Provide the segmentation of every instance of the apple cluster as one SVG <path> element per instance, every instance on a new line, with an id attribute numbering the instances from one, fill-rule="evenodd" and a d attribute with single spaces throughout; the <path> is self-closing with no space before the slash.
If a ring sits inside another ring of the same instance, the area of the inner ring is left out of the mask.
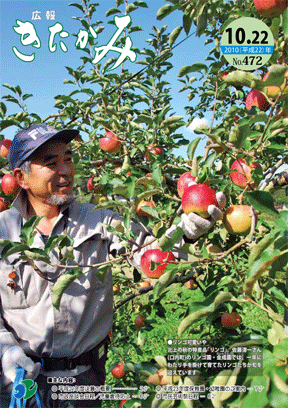
<path id="1" fill-rule="evenodd" d="M 1 180 L 1 189 L 5 196 L 6 197 L 0 197 L 0 212 L 8 209 L 10 204 L 9 199 L 10 198 L 12 198 L 19 192 L 20 188 L 13 174 L 6 172 L 8 173 L 4 174 Z M 0 155 L 3 159 L 7 159 L 8 152 L 12 141 L 8 139 L 3 139 L 0 143 Z"/>

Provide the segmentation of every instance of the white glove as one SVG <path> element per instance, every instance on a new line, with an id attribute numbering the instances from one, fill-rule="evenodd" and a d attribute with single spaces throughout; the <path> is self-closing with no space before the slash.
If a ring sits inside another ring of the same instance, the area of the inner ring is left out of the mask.
<path id="1" fill-rule="evenodd" d="M 9 384 L 14 382 L 16 375 L 16 371 L 19 366 L 26 369 L 25 378 L 29 378 L 34 380 L 39 374 L 41 367 L 41 362 L 35 363 L 30 358 L 26 356 L 22 348 L 18 346 L 12 346 L 6 351 L 4 353 L 2 357 L 2 369 L 3 381 L 5 385 Z"/>
<path id="2" fill-rule="evenodd" d="M 210 216 L 207 220 L 198 215 L 192 212 L 188 216 L 184 213 L 182 214 L 180 223 L 177 226 L 175 225 L 168 229 L 167 233 L 165 235 L 171 237 L 176 228 L 179 227 L 184 231 L 185 236 L 189 239 L 195 240 L 199 237 L 207 232 L 212 226 L 215 222 L 223 218 L 223 214 L 221 210 L 226 204 L 226 200 L 225 195 L 221 192 L 217 192 L 216 196 L 218 205 L 218 208 L 214 205 L 209 205 L 208 210 Z"/>

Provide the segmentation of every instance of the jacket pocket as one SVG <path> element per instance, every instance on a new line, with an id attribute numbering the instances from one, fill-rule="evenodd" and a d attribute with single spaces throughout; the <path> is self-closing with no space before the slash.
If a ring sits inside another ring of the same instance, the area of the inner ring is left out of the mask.
<path id="1" fill-rule="evenodd" d="M 35 305 L 39 300 L 39 293 L 35 284 L 35 273 L 30 266 L 24 266 L 16 255 L 14 255 L 9 257 L 9 263 L 8 258 L 4 261 L 0 261 L 0 285 L 1 301 L 3 309 L 23 309 Z M 16 276 L 14 280 L 16 287 L 13 289 L 8 286 L 9 278 L 9 272 L 15 272 Z"/>

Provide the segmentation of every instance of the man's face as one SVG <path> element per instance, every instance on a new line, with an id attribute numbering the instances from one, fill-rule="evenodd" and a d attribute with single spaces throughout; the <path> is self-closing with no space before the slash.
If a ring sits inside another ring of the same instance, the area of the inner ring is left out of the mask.
<path id="1" fill-rule="evenodd" d="M 32 157 L 31 162 L 30 173 L 25 175 L 25 177 L 28 195 L 32 195 L 37 201 L 54 205 L 59 205 L 71 202 L 73 197 L 74 169 L 74 165 L 72 159 L 71 151 L 65 143 L 60 141 L 51 141 L 41 147 Z"/>

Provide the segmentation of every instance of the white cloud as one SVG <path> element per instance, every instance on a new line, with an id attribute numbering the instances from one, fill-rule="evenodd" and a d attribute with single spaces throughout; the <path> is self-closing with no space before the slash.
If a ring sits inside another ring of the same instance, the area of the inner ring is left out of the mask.
<path id="1" fill-rule="evenodd" d="M 189 132 L 193 132 L 196 128 L 202 125 L 204 125 L 208 126 L 208 120 L 205 118 L 194 118 L 190 125 L 189 125 L 187 129 Z"/>

